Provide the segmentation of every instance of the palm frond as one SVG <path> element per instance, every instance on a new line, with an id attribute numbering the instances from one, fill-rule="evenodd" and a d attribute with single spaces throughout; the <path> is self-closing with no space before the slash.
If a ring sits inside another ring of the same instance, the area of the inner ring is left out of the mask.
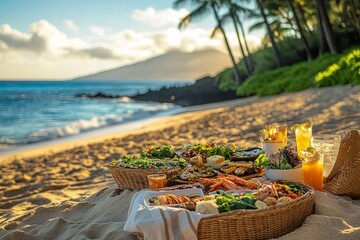
<path id="1" fill-rule="evenodd" d="M 253 11 L 248 13 L 247 14 L 247 18 L 251 20 L 252 19 L 258 19 L 262 18 L 261 14 L 257 12 Z"/>
<path id="2" fill-rule="evenodd" d="M 249 27 L 248 31 L 250 32 L 261 29 L 264 27 L 265 23 L 264 21 L 260 21 L 256 23 Z"/>
<path id="3" fill-rule="evenodd" d="M 220 21 L 222 26 L 229 23 L 230 21 L 231 23 L 232 17 L 230 12 L 228 12 L 224 14 L 220 17 Z"/>
<path id="4" fill-rule="evenodd" d="M 217 25 L 213 30 L 211 34 L 210 38 L 214 38 L 215 36 L 221 32 L 221 30 L 220 25 Z"/>
<path id="5" fill-rule="evenodd" d="M 176 10 L 177 9 L 184 7 L 188 5 L 197 5 L 202 2 L 199 0 L 175 0 L 173 4 L 173 6 Z"/>
<path id="6" fill-rule="evenodd" d="M 188 14 L 188 15 L 181 19 L 179 24 L 178 27 L 179 29 L 187 27 L 189 24 L 195 20 L 197 20 L 202 17 L 206 17 L 207 15 L 206 13 L 209 11 L 207 2 L 204 2 L 194 10 Z"/>
<path id="7" fill-rule="evenodd" d="M 234 4 L 230 5 L 230 7 L 235 9 L 237 11 L 235 12 L 246 13 L 254 11 L 252 10 L 254 9 L 250 8 L 244 6 L 237 3 L 232 3 Z"/>

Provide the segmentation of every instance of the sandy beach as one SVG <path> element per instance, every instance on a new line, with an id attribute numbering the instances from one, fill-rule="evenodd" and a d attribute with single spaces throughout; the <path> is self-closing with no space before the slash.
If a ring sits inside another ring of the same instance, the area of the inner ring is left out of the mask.
<path id="1" fill-rule="evenodd" d="M 171 144 L 179 147 L 185 143 L 228 142 L 249 146 L 259 146 L 259 130 L 267 123 L 275 122 L 292 124 L 307 120 L 313 121 L 314 127 L 314 137 L 326 134 L 344 134 L 348 131 L 360 127 L 360 86 L 351 86 L 347 85 L 317 89 L 310 89 L 305 91 L 261 98 L 253 97 L 187 108 L 186 112 L 158 119 L 136 129 L 69 141 L 10 154 L 0 157 L 1 174 L 0 179 L 0 239 L 136 239 L 133 235 L 122 230 L 125 222 L 129 205 L 133 192 L 128 190 L 118 191 L 107 168 L 113 159 L 117 159 L 124 154 L 139 153 L 142 148 L 154 145 Z M 342 219 L 328 217 L 321 219 L 322 225 L 335 224 L 338 228 L 332 228 L 327 232 L 338 239 L 360 239 L 360 213 L 347 212 L 360 210 L 360 200 L 356 200 L 353 207 L 345 211 Z M 307 219 L 304 226 L 285 239 L 297 239 L 295 234 L 305 233 L 314 222 L 319 222 L 319 215 L 314 215 Z M 319 205 L 321 211 L 331 214 L 326 205 Z M 294 133 L 290 131 L 288 141 L 294 145 Z M 314 239 L 324 239 L 322 235 L 314 232 Z M 321 201 L 326 193 L 320 193 L 316 196 Z M 334 197 L 333 202 L 341 202 L 345 200 Z M 346 229 L 351 234 L 343 234 Z"/>

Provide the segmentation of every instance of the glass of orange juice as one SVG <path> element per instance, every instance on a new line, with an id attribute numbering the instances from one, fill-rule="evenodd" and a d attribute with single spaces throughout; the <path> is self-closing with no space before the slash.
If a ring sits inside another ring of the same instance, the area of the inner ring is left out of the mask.
<path id="1" fill-rule="evenodd" d="M 149 187 L 151 189 L 157 189 L 165 187 L 167 182 L 167 178 L 166 174 L 150 174 L 152 175 L 147 175 Z"/>
<path id="2" fill-rule="evenodd" d="M 304 154 L 301 152 L 303 151 L 307 149 L 307 148 L 311 146 L 312 134 L 312 123 L 310 122 L 306 122 L 308 123 L 295 124 L 292 128 L 292 130 L 295 130 L 296 140 L 296 142 L 298 154 L 300 157 L 304 157 Z"/>
<path id="3" fill-rule="evenodd" d="M 304 183 L 305 183 L 311 186 L 316 190 L 320 190 L 320 192 L 323 188 L 323 177 L 324 159 L 324 155 L 318 152 L 314 149 L 314 148 L 310 147 L 306 150 L 302 152 L 304 156 L 304 159 L 302 163 L 303 175 Z"/>

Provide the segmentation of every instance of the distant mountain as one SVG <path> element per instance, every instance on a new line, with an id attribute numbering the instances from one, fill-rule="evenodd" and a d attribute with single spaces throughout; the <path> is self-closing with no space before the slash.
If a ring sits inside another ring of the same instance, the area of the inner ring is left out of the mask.
<path id="1" fill-rule="evenodd" d="M 206 75 L 212 75 L 226 67 L 230 66 L 229 57 L 224 53 L 214 50 L 204 50 L 188 53 L 177 51 L 172 51 L 167 53 L 144 61 L 129 65 L 77 78 L 74 80 L 193 80 Z"/>

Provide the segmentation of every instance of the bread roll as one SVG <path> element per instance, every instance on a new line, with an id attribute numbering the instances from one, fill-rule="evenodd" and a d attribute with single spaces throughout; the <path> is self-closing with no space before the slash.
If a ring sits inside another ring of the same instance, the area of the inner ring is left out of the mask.
<path id="1" fill-rule="evenodd" d="M 190 158 L 189 163 L 193 165 L 199 166 L 203 165 L 203 160 L 201 156 L 202 155 L 197 155 L 197 156 Z"/>
<path id="2" fill-rule="evenodd" d="M 213 155 L 215 156 L 211 156 L 207 158 L 207 161 L 209 165 L 216 169 L 219 169 L 223 167 L 225 163 L 225 158 L 223 156 L 217 155 Z"/>

